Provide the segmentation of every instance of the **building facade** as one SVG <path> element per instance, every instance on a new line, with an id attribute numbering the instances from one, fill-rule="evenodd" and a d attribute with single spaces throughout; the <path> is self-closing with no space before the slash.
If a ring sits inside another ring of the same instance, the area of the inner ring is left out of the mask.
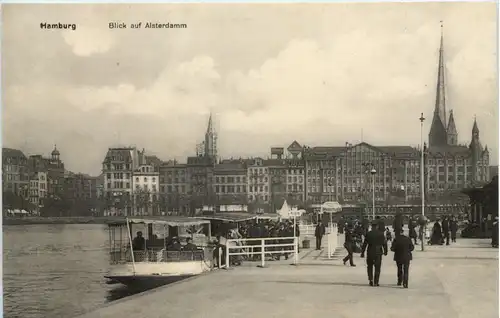
<path id="1" fill-rule="evenodd" d="M 68 202 L 71 207 L 71 215 L 94 215 L 100 207 L 100 199 L 98 191 L 98 177 L 94 177 L 86 174 L 68 172 L 64 181 L 64 197 Z"/>
<path id="2" fill-rule="evenodd" d="M 144 160 L 143 156 L 144 152 L 139 151 L 136 147 L 126 147 L 122 148 L 109 148 L 103 161 L 103 165 L 102 172 L 104 176 L 104 190 L 105 210 L 112 215 L 131 215 L 133 204 L 133 173 L 137 170 Z"/>
<path id="3" fill-rule="evenodd" d="M 188 169 L 186 164 L 180 164 L 175 161 L 164 162 L 160 167 L 159 174 L 160 197 L 161 196 L 160 208 L 162 213 L 168 213 L 176 215 L 180 214 L 185 215 L 189 213 L 189 207 L 188 196 L 191 190 L 190 187 L 190 178 L 188 174 Z"/>
<path id="4" fill-rule="evenodd" d="M 64 194 L 65 167 L 64 163 L 61 159 L 61 155 L 59 151 L 55 145 L 54 148 L 49 158 L 43 158 L 45 165 L 47 169 L 48 183 L 48 197 L 56 200 L 62 198 Z"/>
<path id="5" fill-rule="evenodd" d="M 216 204 L 246 204 L 248 200 L 247 195 L 247 172 L 246 163 L 242 160 L 226 160 L 214 166 L 212 190 L 216 197 Z"/>
<path id="6" fill-rule="evenodd" d="M 250 161 L 247 167 L 247 187 L 248 199 L 249 203 L 255 204 L 260 209 L 262 204 L 268 204 L 270 201 L 270 181 L 269 168 L 264 165 L 264 160 L 261 158 L 255 158 Z"/>
<path id="7" fill-rule="evenodd" d="M 213 177 L 215 162 L 215 158 L 208 156 L 199 156 L 195 157 L 187 157 L 187 174 L 189 177 L 189 190 L 188 194 L 190 207 L 189 210 L 190 215 L 194 215 L 196 209 L 200 208 L 204 205 L 213 205 L 216 198 L 213 192 Z"/>
<path id="8" fill-rule="evenodd" d="M 35 208 L 35 210 L 39 212 L 42 207 L 44 207 L 45 200 L 47 199 L 48 193 L 48 176 L 46 171 L 38 171 L 32 173 L 30 180 L 29 191 L 29 201 Z"/>
<path id="9" fill-rule="evenodd" d="M 132 183 L 133 189 L 134 208 L 133 215 L 159 215 L 160 199 L 160 191 L 159 170 L 156 166 L 150 165 L 140 165 L 133 173 Z"/>
<path id="10" fill-rule="evenodd" d="M 28 167 L 28 162 L 27 158 L 22 151 L 10 148 L 2 148 L 2 188 L 3 192 L 10 192 L 27 199 L 30 183 L 30 175 Z"/>

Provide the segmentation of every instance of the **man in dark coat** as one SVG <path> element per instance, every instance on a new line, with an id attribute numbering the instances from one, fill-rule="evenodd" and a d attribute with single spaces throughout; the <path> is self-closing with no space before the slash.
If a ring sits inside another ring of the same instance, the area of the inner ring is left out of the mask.
<path id="1" fill-rule="evenodd" d="M 343 264 L 346 265 L 347 261 L 349 261 L 350 266 L 356 266 L 353 261 L 354 244 L 355 244 L 354 240 L 353 229 L 350 227 L 346 227 L 345 232 L 345 238 L 344 247 L 347 251 L 347 256 L 345 256 L 343 260 Z"/>
<path id="2" fill-rule="evenodd" d="M 318 223 L 315 229 L 316 245 L 316 250 L 321 250 L 321 245 L 323 235 L 324 237 L 325 231 L 325 227 L 322 223 L 321 220 L 318 220 Z"/>
<path id="3" fill-rule="evenodd" d="M 403 234 L 403 232 L 399 233 L 401 234 L 397 234 L 392 244 L 391 249 L 394 253 L 394 260 L 397 265 L 397 285 L 399 286 L 403 285 L 404 288 L 408 288 L 409 273 L 409 269 L 410 263 L 412 259 L 412 252 L 414 249 L 414 245 L 411 239 Z"/>
<path id="4" fill-rule="evenodd" d="M 338 225 L 338 233 L 340 234 L 344 234 L 345 227 L 346 223 L 343 217 L 340 217 L 340 218 L 337 225 Z"/>
<path id="5" fill-rule="evenodd" d="M 442 231 L 443 239 L 447 240 L 446 241 L 446 245 L 450 245 L 450 229 L 448 216 L 447 218 L 446 215 L 442 221 Z"/>
<path id="6" fill-rule="evenodd" d="M 396 234 L 400 233 L 403 228 L 404 224 L 403 217 L 401 213 L 399 212 L 397 212 L 393 221 L 393 230 L 395 234 Z"/>
<path id="7" fill-rule="evenodd" d="M 383 219 L 379 216 L 376 217 L 376 218 L 378 226 L 378 230 L 384 232 L 385 232 L 385 223 L 384 219 Z"/>
<path id="8" fill-rule="evenodd" d="M 452 242 L 456 242 L 456 238 L 458 229 L 458 224 L 455 216 L 454 215 L 449 223 L 450 227 L 451 240 Z"/>
<path id="9" fill-rule="evenodd" d="M 366 235 L 369 230 L 369 224 L 370 224 L 368 219 L 367 218 L 363 218 L 363 219 L 361 223 L 361 227 L 363 230 L 363 231 L 362 235 L 365 236 L 366 236 Z"/>
<path id="10" fill-rule="evenodd" d="M 384 236 L 384 232 L 378 231 L 378 223 L 374 222 L 372 225 L 372 230 L 368 232 L 363 243 L 360 255 L 363 259 L 365 251 L 367 252 L 366 260 L 368 277 L 370 286 L 379 286 L 379 280 L 381 269 L 382 259 L 382 255 L 387 255 L 388 251 L 387 243 Z"/>
<path id="11" fill-rule="evenodd" d="M 416 226 L 416 222 L 412 219 L 414 218 L 410 218 L 408 224 L 409 234 L 409 238 L 413 240 L 415 245 L 416 243 L 417 245 L 417 237 Z"/>

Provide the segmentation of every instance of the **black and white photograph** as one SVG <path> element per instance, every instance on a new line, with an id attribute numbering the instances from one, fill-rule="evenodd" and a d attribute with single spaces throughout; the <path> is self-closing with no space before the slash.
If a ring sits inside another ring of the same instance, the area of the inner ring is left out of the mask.
<path id="1" fill-rule="evenodd" d="M 1 4 L 1 74 L 3 281 L 3 316 L 15 318 L 76 317 L 88 318 L 157 317 L 189 318 L 252 317 L 302 318 L 311 317 L 379 318 L 491 318 L 499 315 L 498 209 L 499 107 L 497 2 L 172 3 L 129 3 Z"/>

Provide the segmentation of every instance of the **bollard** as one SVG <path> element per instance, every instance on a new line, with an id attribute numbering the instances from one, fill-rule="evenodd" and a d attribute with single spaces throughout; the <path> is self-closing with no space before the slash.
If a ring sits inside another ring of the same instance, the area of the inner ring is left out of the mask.
<path id="1" fill-rule="evenodd" d="M 265 239 L 261 239 L 261 267 L 264 267 L 265 265 Z"/>
<path id="2" fill-rule="evenodd" d="M 225 262 L 226 262 L 225 265 L 227 270 L 230 266 L 230 261 L 229 263 L 230 258 L 229 253 L 230 249 L 229 248 L 229 241 L 227 241 L 226 244 L 226 249 Z"/>

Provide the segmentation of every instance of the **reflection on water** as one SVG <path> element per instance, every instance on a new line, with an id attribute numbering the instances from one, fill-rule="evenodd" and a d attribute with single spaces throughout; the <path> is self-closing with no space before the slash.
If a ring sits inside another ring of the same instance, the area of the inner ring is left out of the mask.
<path id="1" fill-rule="evenodd" d="M 101 306 L 107 302 L 116 300 L 145 290 L 129 289 L 121 285 L 107 285 L 104 276 L 107 270 L 109 259 L 107 245 L 108 235 L 106 226 L 93 224 L 71 225 L 64 224 L 60 225 L 19 225 L 3 227 L 3 245 L 4 261 L 3 265 L 4 317 L 23 317 L 27 318 L 56 317 L 71 317 Z"/>

